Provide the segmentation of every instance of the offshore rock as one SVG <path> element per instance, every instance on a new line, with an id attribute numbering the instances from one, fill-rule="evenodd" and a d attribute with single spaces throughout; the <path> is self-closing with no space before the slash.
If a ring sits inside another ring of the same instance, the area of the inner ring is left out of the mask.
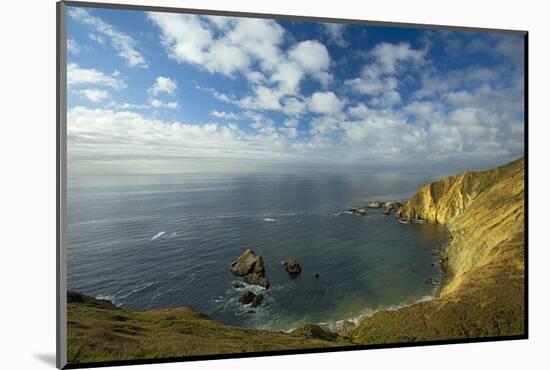
<path id="1" fill-rule="evenodd" d="M 291 274 L 298 274 L 302 272 L 302 270 L 301 266 L 298 261 L 298 260 L 293 257 L 292 257 L 288 259 L 290 260 L 284 262 L 285 268 L 285 270 Z"/>
<path id="2" fill-rule="evenodd" d="M 251 273 L 258 273 L 263 276 L 265 273 L 265 269 L 263 260 L 261 256 L 257 256 L 251 249 L 247 249 L 231 265 L 231 273 L 236 276 L 245 276 Z"/>

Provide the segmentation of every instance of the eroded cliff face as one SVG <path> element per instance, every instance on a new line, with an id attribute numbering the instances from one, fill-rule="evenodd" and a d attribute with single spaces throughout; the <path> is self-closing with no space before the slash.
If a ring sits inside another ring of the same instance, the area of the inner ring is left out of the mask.
<path id="1" fill-rule="evenodd" d="M 524 232 L 524 162 L 523 158 L 506 165 L 484 172 L 468 172 L 441 180 L 424 186 L 408 201 L 399 214 L 399 216 L 412 219 L 418 218 L 446 225 L 453 236 L 451 243 L 445 251 L 450 278 L 443 292 L 448 292 L 456 288 L 460 280 L 456 278 L 473 269 L 489 262 L 492 251 L 504 242 L 512 240 Z"/>
<path id="2" fill-rule="evenodd" d="M 508 164 L 488 171 L 463 173 L 423 186 L 397 213 L 398 218 L 421 219 L 446 225 L 452 235 L 452 239 L 442 254 L 448 274 L 445 285 L 436 299 L 391 312 L 381 312 L 362 322 L 353 332 L 354 342 L 371 343 L 480 337 L 524 334 L 524 160 L 522 158 Z"/>

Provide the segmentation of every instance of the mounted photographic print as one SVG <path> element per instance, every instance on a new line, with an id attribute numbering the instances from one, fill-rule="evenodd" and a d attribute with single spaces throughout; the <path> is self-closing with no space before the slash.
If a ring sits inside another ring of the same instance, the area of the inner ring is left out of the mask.
<path id="1" fill-rule="evenodd" d="M 81 367 L 378 348 L 527 338 L 526 233 L 527 32 L 137 6 L 65 2 L 58 3 L 58 367 Z"/>

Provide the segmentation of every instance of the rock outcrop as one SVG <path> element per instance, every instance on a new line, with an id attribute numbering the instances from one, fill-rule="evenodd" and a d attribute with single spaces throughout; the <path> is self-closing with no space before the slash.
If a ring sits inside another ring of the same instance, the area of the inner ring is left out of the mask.
<path id="1" fill-rule="evenodd" d="M 386 202 L 384 205 L 384 214 L 391 214 L 392 210 L 398 210 L 402 207 L 402 203 L 398 202 Z"/>
<path id="2" fill-rule="evenodd" d="M 352 208 L 348 208 L 346 211 L 346 213 L 356 215 L 362 216 L 366 215 L 366 210 L 361 208 L 362 209 Z"/>
<path id="3" fill-rule="evenodd" d="M 424 186 L 401 208 L 396 211 L 397 218 L 409 220 L 419 219 L 446 225 L 452 236 L 450 243 L 441 253 L 446 276 L 438 296 L 431 301 L 421 302 L 398 310 L 379 312 L 361 322 L 353 331 L 352 340 L 357 343 L 391 343 L 415 341 L 523 335 L 525 331 L 524 283 L 525 222 L 524 162 L 522 158 L 506 165 L 486 171 L 468 172 L 443 179 Z"/>
<path id="4" fill-rule="evenodd" d="M 314 324 L 306 324 L 292 331 L 291 334 L 303 336 L 307 338 L 314 339 L 318 339 L 328 341 L 334 341 L 338 338 L 338 334 L 325 330 L 319 326 Z"/>
<path id="5" fill-rule="evenodd" d="M 264 274 L 265 270 L 263 259 L 261 256 L 257 256 L 251 249 L 246 249 L 231 265 L 231 273 L 236 276 L 245 276 L 249 274 L 254 272 Z"/>
<path id="6" fill-rule="evenodd" d="M 288 273 L 293 274 L 298 274 L 302 272 L 302 269 L 300 264 L 297 259 L 296 260 L 293 256 L 286 261 L 284 263 L 285 269 Z"/>
<path id="7" fill-rule="evenodd" d="M 245 283 L 257 285 L 267 288 L 269 287 L 269 282 L 265 276 L 265 268 L 262 256 L 258 256 L 250 249 L 246 249 L 231 265 L 231 273 L 236 276 L 243 276 Z"/>
<path id="8" fill-rule="evenodd" d="M 251 302 L 251 306 L 253 307 L 257 307 L 261 305 L 264 299 L 264 296 L 261 294 L 257 294 Z"/>
<path id="9" fill-rule="evenodd" d="M 376 209 L 381 208 L 381 203 L 377 201 L 375 202 L 371 202 L 366 205 L 367 209 L 368 208 Z"/>
<path id="10" fill-rule="evenodd" d="M 257 273 L 253 273 L 249 274 L 244 277 L 244 281 L 249 284 L 256 285 L 258 285 L 267 289 L 270 285 L 269 281 L 263 276 L 261 274 Z"/>
<path id="11" fill-rule="evenodd" d="M 239 301 L 242 305 L 249 304 L 255 299 L 256 296 L 252 291 L 248 290 L 247 290 L 240 296 Z"/>

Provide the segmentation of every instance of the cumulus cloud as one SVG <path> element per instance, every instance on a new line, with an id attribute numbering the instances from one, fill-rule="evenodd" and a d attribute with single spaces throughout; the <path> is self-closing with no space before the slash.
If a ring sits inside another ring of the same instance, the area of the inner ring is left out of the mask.
<path id="1" fill-rule="evenodd" d="M 166 77 L 160 76 L 156 78 L 155 82 L 148 91 L 152 96 L 156 96 L 163 93 L 169 95 L 173 95 L 176 89 L 177 89 L 177 85 L 176 81 Z"/>
<path id="2" fill-rule="evenodd" d="M 136 50 L 136 42 L 132 37 L 116 29 L 115 27 L 104 21 L 100 18 L 92 15 L 88 10 L 78 7 L 71 7 L 68 13 L 70 17 L 79 22 L 92 28 L 96 33 L 109 39 L 112 46 L 117 51 L 119 56 L 125 59 L 129 66 L 134 67 L 147 68 L 147 62 L 140 52 Z M 97 36 L 95 40 L 99 40 Z"/>
<path id="3" fill-rule="evenodd" d="M 243 72 L 248 70 L 252 62 L 261 63 L 264 68 L 273 67 L 279 58 L 279 45 L 282 41 L 284 30 L 275 21 L 245 18 L 201 17 L 190 15 L 162 13 L 149 13 L 149 19 L 160 28 L 162 42 L 170 57 L 179 62 L 192 64 L 211 72 L 221 73 L 230 76 L 237 72 Z"/>
<path id="4" fill-rule="evenodd" d="M 299 43 L 291 49 L 288 52 L 290 59 L 296 61 L 306 72 L 315 73 L 326 70 L 328 69 L 330 62 L 330 57 L 327 48 L 319 42 L 314 40 L 307 40 Z"/>
<path id="5" fill-rule="evenodd" d="M 202 163 L 240 162 L 244 166 L 317 162 L 326 165 L 346 163 L 357 166 L 376 163 L 407 166 L 422 163 L 487 163 L 512 159 L 523 153 L 523 100 L 521 43 L 504 38 L 482 39 L 464 38 L 460 45 L 470 48 L 469 53 L 480 53 L 488 47 L 500 57 L 498 63 L 456 64 L 455 70 L 429 53 L 433 44 L 442 40 L 434 38 L 418 44 L 381 42 L 360 53 L 362 60 L 344 73 L 340 73 L 326 46 L 311 35 L 293 37 L 277 21 L 228 17 L 149 13 L 149 20 L 160 33 L 160 40 L 169 58 L 178 63 L 184 63 L 209 74 L 208 80 L 221 81 L 215 89 L 195 86 L 213 97 L 200 124 L 183 119 L 167 120 L 158 117 L 186 117 L 184 110 L 168 113 L 159 110 L 179 108 L 174 97 L 179 88 L 174 76 L 159 76 L 142 89 L 147 89 L 147 97 L 143 104 L 108 102 L 110 95 L 126 86 L 118 73 L 108 74 L 93 68 L 82 68 L 76 64 L 68 64 L 68 84 L 71 89 L 94 103 L 105 102 L 102 109 L 76 107 L 69 110 L 69 139 L 72 165 L 114 163 L 121 168 L 143 168 L 168 171 L 205 170 L 215 168 Z M 331 48 L 349 46 L 343 25 L 322 25 L 321 36 Z M 110 37 L 95 30 L 95 34 L 110 42 Z M 460 40 L 450 33 L 444 40 Z M 450 48 L 447 57 L 456 56 Z"/>
<path id="6" fill-rule="evenodd" d="M 309 100 L 308 105 L 311 111 L 315 113 L 329 114 L 333 114 L 340 113 L 344 107 L 345 103 L 340 99 L 332 92 L 317 92 L 311 95 Z"/>
<path id="7" fill-rule="evenodd" d="M 167 77 L 159 76 L 155 79 L 154 83 L 147 91 L 149 95 L 148 102 L 151 107 L 158 109 L 164 108 L 165 109 L 176 109 L 179 105 L 177 101 L 166 102 L 161 100 L 157 97 L 160 95 L 174 95 L 177 88 L 177 82 Z"/>
<path id="8" fill-rule="evenodd" d="M 286 51 L 282 48 L 286 30 L 273 20 L 159 13 L 149 13 L 149 19 L 161 30 L 161 41 L 170 58 L 182 63 L 190 64 L 212 73 L 217 73 L 233 78 L 238 74 L 244 76 L 249 84 L 249 94 L 239 98 L 232 98 L 223 93 L 214 96 L 220 100 L 238 105 L 243 109 L 262 110 L 280 110 L 289 115 L 302 114 L 304 106 L 299 86 L 306 77 L 311 77 L 325 87 L 334 80 L 330 70 L 331 59 L 327 47 L 317 40 L 306 40 L 290 45 Z"/>

